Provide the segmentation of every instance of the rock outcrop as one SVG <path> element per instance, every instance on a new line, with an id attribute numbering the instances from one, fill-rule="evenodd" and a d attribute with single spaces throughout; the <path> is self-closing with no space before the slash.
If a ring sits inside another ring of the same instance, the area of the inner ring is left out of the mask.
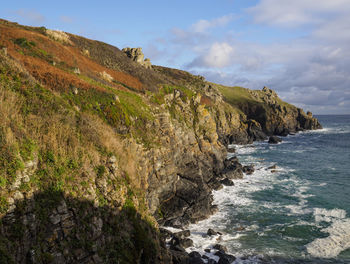
<path id="1" fill-rule="evenodd" d="M 150 69 L 152 68 L 152 65 L 149 58 L 144 59 L 144 55 L 142 51 L 142 48 L 132 48 L 126 47 L 128 48 L 123 48 L 122 50 L 129 58 L 145 67 L 145 68 Z"/>

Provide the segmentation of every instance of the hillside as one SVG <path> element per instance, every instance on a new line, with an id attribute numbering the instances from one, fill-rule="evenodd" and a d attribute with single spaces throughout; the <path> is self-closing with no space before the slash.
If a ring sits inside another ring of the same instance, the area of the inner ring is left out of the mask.
<path id="1" fill-rule="evenodd" d="M 239 87 L 228 87 L 207 82 L 200 76 L 195 76 L 184 71 L 157 66 L 147 68 L 129 58 L 120 49 L 104 43 L 63 32 L 24 26 L 0 19 L 0 263 L 178 263 L 171 250 L 166 249 L 162 236 L 159 232 L 159 225 L 183 226 L 205 218 L 217 210 L 212 204 L 211 190 L 221 187 L 221 179 L 243 176 L 243 172 L 232 174 L 235 169 L 225 161 L 228 143 L 244 144 L 257 140 L 265 139 L 270 135 L 285 135 L 306 129 L 316 129 L 321 127 L 311 113 L 306 114 L 301 110 L 280 100 L 273 90 L 266 88 L 258 92 Z"/>

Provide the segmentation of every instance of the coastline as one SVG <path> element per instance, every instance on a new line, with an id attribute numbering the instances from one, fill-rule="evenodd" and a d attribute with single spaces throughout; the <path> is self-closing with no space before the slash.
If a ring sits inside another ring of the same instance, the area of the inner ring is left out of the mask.
<path id="1" fill-rule="evenodd" d="M 233 240 L 239 241 L 238 239 L 241 235 L 241 230 L 237 230 L 237 232 L 230 232 L 230 234 L 223 232 L 223 228 L 218 225 L 216 229 L 212 226 L 219 223 L 212 220 L 226 217 L 220 210 L 220 206 L 218 206 L 219 211 L 207 219 L 195 224 L 191 224 L 188 228 L 191 232 L 190 238 L 194 240 L 194 246 L 186 250 L 189 253 L 195 251 L 199 252 L 204 258 L 206 264 L 209 257 L 215 261 L 219 261 L 219 257 L 215 255 L 215 253 L 221 251 L 213 249 L 214 245 L 222 243 L 223 248 L 226 241 L 231 240 L 231 244 Z M 309 195 L 304 194 L 308 187 L 307 186 L 303 187 L 300 182 L 298 186 L 300 186 L 300 192 L 296 193 L 294 197 L 299 197 L 301 204 L 297 207 L 290 207 L 286 208 L 287 212 L 289 209 L 291 215 L 303 214 L 311 214 L 312 217 L 326 219 L 343 219 L 346 213 L 341 210 L 312 209 L 311 211 L 304 206 L 304 204 Z M 282 256 L 276 255 L 271 259 L 268 254 L 252 254 L 238 255 L 233 251 L 226 251 L 228 255 L 233 254 L 236 258 L 235 263 L 270 263 L 270 261 L 277 263 L 292 263 L 290 258 L 285 258 Z M 304 258 L 295 258 L 293 263 L 308 263 L 314 261 L 318 263 L 344 263 L 340 260 L 335 262 L 334 258 L 340 251 L 337 253 L 328 253 L 336 255 L 320 255 L 318 256 L 305 248 L 309 253 L 311 255 Z M 261 178 L 258 172 L 261 170 L 266 171 L 268 167 L 261 167 L 255 166 L 256 172 L 252 175 L 247 177 L 246 174 L 243 179 L 235 180 L 235 184 L 240 181 L 241 182 L 250 188 L 254 188 L 251 179 L 254 178 Z M 257 146 L 261 145 L 268 146 L 266 141 L 264 142 L 258 142 L 253 145 L 245 145 L 239 147 L 245 150 L 245 155 L 246 155 Z M 219 196 L 226 191 L 231 195 L 235 192 L 229 192 L 228 189 L 237 187 L 225 187 L 221 190 L 212 192 L 219 194 L 214 196 L 214 203 L 217 204 L 217 196 Z M 207 234 L 207 229 L 213 229 L 222 233 L 211 236 Z M 329 133 L 328 128 L 314 132 L 317 134 L 322 134 Z M 300 136 L 309 136 L 309 132 L 313 134 L 313 131 L 305 131 L 306 133 L 300 133 Z M 242 230 L 248 231 L 253 226 L 242 226 Z M 283 170 L 278 163 L 277 165 L 278 170 Z M 203 249 L 211 249 L 210 253 L 205 251 Z M 276 176 L 276 171 L 270 175 Z M 198 253 L 189 256 L 193 258 Z M 247 160 L 243 162 L 243 164 L 247 165 Z M 337 226 L 332 226 L 331 231 Z M 293 137 L 294 140 L 298 139 L 298 137 Z M 326 185 L 321 183 L 320 186 L 324 186 Z M 346 218 L 342 222 L 346 223 Z M 289 144 L 292 142 L 283 142 Z M 241 153 L 237 153 L 238 157 Z M 270 252 L 272 255 L 276 253 Z M 210 263 L 216 263 L 214 262 L 207 262 Z M 180 230 L 172 230 L 176 231 Z"/>

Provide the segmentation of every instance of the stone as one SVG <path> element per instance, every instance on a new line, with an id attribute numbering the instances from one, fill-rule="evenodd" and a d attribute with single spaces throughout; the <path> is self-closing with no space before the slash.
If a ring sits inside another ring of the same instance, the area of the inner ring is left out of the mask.
<path id="1" fill-rule="evenodd" d="M 272 144 L 276 144 L 282 142 L 282 139 L 276 136 L 270 136 L 268 142 L 268 143 Z"/>
<path id="2" fill-rule="evenodd" d="M 178 245 L 184 248 L 187 248 L 193 246 L 193 241 L 191 239 L 187 238 L 181 239 L 175 236 L 171 239 L 170 244 L 172 246 L 176 246 Z"/>
<path id="3" fill-rule="evenodd" d="M 255 169 L 254 170 L 254 165 L 250 165 L 246 166 L 243 166 L 243 172 L 247 174 L 248 175 L 250 175 L 254 173 Z"/>
<path id="4" fill-rule="evenodd" d="M 227 247 L 224 246 L 220 244 L 215 244 L 213 247 L 213 249 L 217 249 L 215 250 L 226 252 L 227 251 Z"/>
<path id="5" fill-rule="evenodd" d="M 222 180 L 221 179 L 220 183 L 226 186 L 234 186 L 234 182 L 231 180 L 226 178 Z"/>
<path id="6" fill-rule="evenodd" d="M 209 253 L 211 252 L 211 249 L 207 248 L 203 250 L 206 252 Z"/>
<path id="7" fill-rule="evenodd" d="M 187 253 L 188 252 L 182 252 L 178 251 L 170 250 L 170 252 L 172 259 L 172 263 L 175 264 L 190 264 L 190 258 Z"/>
<path id="8" fill-rule="evenodd" d="M 208 259 L 208 260 L 207 264 L 217 264 L 217 262 L 213 259 Z"/>
<path id="9" fill-rule="evenodd" d="M 66 214 L 68 210 L 67 207 L 66 203 L 63 199 L 61 203 L 57 208 L 57 210 L 59 214 Z"/>
<path id="10" fill-rule="evenodd" d="M 211 236 L 219 234 L 217 232 L 212 229 L 209 228 L 207 232 L 207 235 Z"/>
<path id="11" fill-rule="evenodd" d="M 149 59 L 148 58 L 144 59 L 144 55 L 142 51 L 142 48 L 131 48 L 127 47 L 122 49 L 122 53 L 123 51 L 129 58 L 145 67 L 145 68 L 150 69 L 151 69 L 151 65 L 152 65 Z"/>
<path id="12" fill-rule="evenodd" d="M 174 236 L 179 237 L 177 238 L 183 239 L 190 236 L 191 235 L 190 230 L 185 230 L 178 232 L 174 233 Z"/>
<path id="13" fill-rule="evenodd" d="M 189 253 L 189 256 L 192 258 L 201 258 L 200 252 L 199 254 L 197 251 L 193 251 Z"/>
<path id="14" fill-rule="evenodd" d="M 236 151 L 234 147 L 229 147 L 227 150 L 228 153 L 235 153 Z"/>
<path id="15" fill-rule="evenodd" d="M 78 68 L 74 68 L 74 72 L 73 70 L 74 73 L 79 75 L 80 73 L 80 69 Z"/>
<path id="16" fill-rule="evenodd" d="M 53 214 L 49 216 L 49 218 L 52 224 L 56 225 L 57 224 L 61 221 L 60 219 L 60 215 L 56 214 Z"/>
<path id="17" fill-rule="evenodd" d="M 6 47 L 2 47 L 1 50 L 4 55 L 7 56 L 8 52 L 7 53 L 7 48 Z"/>
<path id="18" fill-rule="evenodd" d="M 78 89 L 76 87 L 72 87 L 72 91 L 74 95 L 77 95 L 78 93 Z"/>
<path id="19" fill-rule="evenodd" d="M 273 165 L 267 168 L 267 169 L 271 170 L 272 169 L 276 169 L 277 167 L 277 165 Z"/>
<path id="20" fill-rule="evenodd" d="M 218 264 L 230 264 L 236 260 L 236 257 L 232 256 L 234 255 L 227 254 L 223 254 L 220 258 L 218 262 Z"/>
<path id="21" fill-rule="evenodd" d="M 13 196 L 13 199 L 16 200 L 20 200 L 24 199 L 24 195 L 19 191 L 16 191 Z"/>

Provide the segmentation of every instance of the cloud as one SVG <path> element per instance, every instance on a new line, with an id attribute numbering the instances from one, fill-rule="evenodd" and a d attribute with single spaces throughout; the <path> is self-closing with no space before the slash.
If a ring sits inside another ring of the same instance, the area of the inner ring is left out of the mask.
<path id="1" fill-rule="evenodd" d="M 208 20 L 202 19 L 193 24 L 190 29 L 194 32 L 197 33 L 204 33 L 208 30 L 212 28 L 221 27 L 226 25 L 234 19 L 236 17 L 232 14 L 231 14 L 210 20 Z"/>
<path id="2" fill-rule="evenodd" d="M 222 43 L 216 42 L 212 44 L 207 52 L 201 56 L 192 61 L 188 66 L 189 68 L 194 67 L 207 67 L 222 68 L 227 66 L 230 65 L 231 61 L 231 57 L 232 57 L 235 51 L 234 47 L 233 47 L 229 44 L 225 42 Z"/>
<path id="3" fill-rule="evenodd" d="M 35 24 L 39 24 L 44 22 L 45 21 L 45 17 L 41 14 L 38 12 L 34 10 L 24 9 L 20 9 L 15 11 L 15 14 L 28 21 Z"/>
<path id="4" fill-rule="evenodd" d="M 350 2 L 347 0 L 320 0 L 316 1 L 312 0 L 295 0 L 291 1 L 273 0 L 262 0 L 255 6 L 247 9 L 248 13 L 252 15 L 255 23 L 289 27 L 297 27 L 301 25 L 322 23 L 324 21 L 330 19 L 329 15 L 335 15 L 339 13 L 347 13 L 350 9 Z"/>

